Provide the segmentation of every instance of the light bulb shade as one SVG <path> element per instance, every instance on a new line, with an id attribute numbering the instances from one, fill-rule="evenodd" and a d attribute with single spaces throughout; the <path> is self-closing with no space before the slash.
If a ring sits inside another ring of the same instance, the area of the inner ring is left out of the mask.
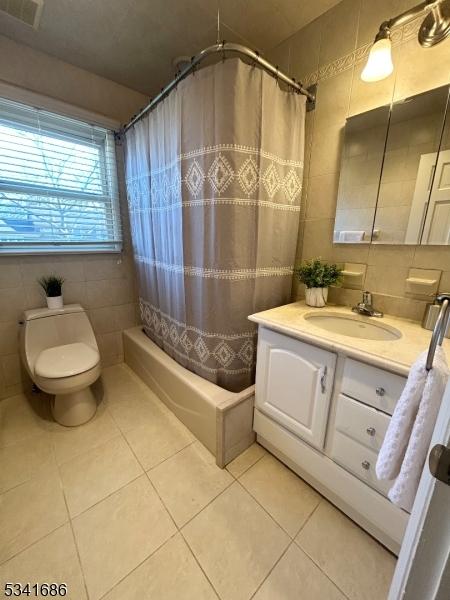
<path id="1" fill-rule="evenodd" d="M 388 38 L 378 40 L 374 43 L 370 51 L 367 62 L 361 74 L 361 79 L 366 82 L 375 82 L 387 78 L 393 71 L 393 65 L 391 51 L 391 42 Z"/>

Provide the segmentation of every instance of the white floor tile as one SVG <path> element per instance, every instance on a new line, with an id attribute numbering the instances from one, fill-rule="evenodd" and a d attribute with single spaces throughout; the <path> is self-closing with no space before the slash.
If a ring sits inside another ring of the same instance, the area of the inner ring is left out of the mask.
<path id="1" fill-rule="evenodd" d="M 319 506 L 295 540 L 299 545 L 319 566 L 351 600 L 378 600 L 386 598 L 394 571 L 396 558 L 348 518 L 326 501 L 322 500 Z"/>
<path id="2" fill-rule="evenodd" d="M 123 437 L 120 435 L 63 464 L 60 468 L 61 478 L 69 511 L 72 517 L 82 512 L 91 506 L 138 477 L 143 471 Z"/>
<path id="3" fill-rule="evenodd" d="M 217 600 L 217 596 L 198 565 L 180 534 L 177 534 L 167 542 L 140 566 L 124 579 L 104 597 L 104 600 L 142 600 L 146 599 L 163 600 Z"/>
<path id="4" fill-rule="evenodd" d="M 183 534 L 208 577 L 223 600 L 248 600 L 267 575 L 290 542 L 290 538 L 267 514 L 249 494 L 236 482 L 226 490 L 183 528 Z"/>
<path id="5" fill-rule="evenodd" d="M 70 525 L 66 524 L 0 566 L 0 584 L 2 591 L 6 582 L 18 582 L 24 584 L 29 583 L 65 583 L 67 587 L 67 593 L 64 597 L 68 600 L 83 600 L 87 598 L 82 574 Z"/>
<path id="6" fill-rule="evenodd" d="M 73 526 L 90 599 L 97 600 L 143 561 L 176 532 L 176 528 L 145 475 L 143 475 L 74 519 Z"/>
<path id="7" fill-rule="evenodd" d="M 179 528 L 194 516 L 229 485 L 234 481 L 231 475 L 225 470 L 220 469 L 215 463 L 215 457 L 199 442 L 195 442 L 186 448 L 148 472 L 149 477 L 155 486 L 165 505 L 174 519 Z"/>
<path id="8" fill-rule="evenodd" d="M 68 520 L 68 515 L 57 469 L 48 468 L 45 473 L 0 495 L 0 563 L 16 554 L 63 524 Z"/>
<path id="9" fill-rule="evenodd" d="M 294 537 L 310 515 L 320 502 L 321 496 L 305 482 L 270 454 L 266 455 L 240 477 L 240 482 L 284 529 L 290 535 Z"/>

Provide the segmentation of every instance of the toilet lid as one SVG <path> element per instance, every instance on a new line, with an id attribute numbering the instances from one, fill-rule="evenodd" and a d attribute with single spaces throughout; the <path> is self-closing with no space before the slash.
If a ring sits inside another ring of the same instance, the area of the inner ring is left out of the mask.
<path id="1" fill-rule="evenodd" d="M 99 361 L 99 354 L 97 350 L 83 343 L 73 343 L 46 349 L 39 354 L 35 364 L 35 374 L 42 377 L 51 378 L 61 378 L 80 374 L 96 366 Z"/>

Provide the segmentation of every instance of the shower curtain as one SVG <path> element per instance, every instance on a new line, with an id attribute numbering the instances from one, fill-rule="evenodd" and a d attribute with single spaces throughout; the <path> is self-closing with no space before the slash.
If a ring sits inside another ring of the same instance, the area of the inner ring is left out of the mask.
<path id="1" fill-rule="evenodd" d="M 252 313 L 286 303 L 290 296 L 299 219 L 304 143 L 305 97 L 292 92 L 281 90 L 278 82 L 264 71 L 236 57 L 199 70 L 184 80 L 147 116 L 135 124 L 126 134 L 126 175 L 132 242 L 137 271 L 141 317 L 146 334 L 181 365 L 226 389 L 238 392 L 254 382 L 257 327 L 246 318 Z"/>

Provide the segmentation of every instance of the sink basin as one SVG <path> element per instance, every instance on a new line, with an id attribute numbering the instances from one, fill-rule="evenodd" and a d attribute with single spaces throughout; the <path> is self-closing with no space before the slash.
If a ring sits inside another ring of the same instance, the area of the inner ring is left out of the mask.
<path id="1" fill-rule="evenodd" d="M 350 314 L 348 315 L 340 313 L 328 312 L 310 312 L 303 317 L 312 324 L 324 330 L 346 336 L 355 338 L 371 340 L 386 341 L 393 341 L 401 338 L 402 335 L 400 331 L 379 321 L 375 322 L 373 318 Z"/>

